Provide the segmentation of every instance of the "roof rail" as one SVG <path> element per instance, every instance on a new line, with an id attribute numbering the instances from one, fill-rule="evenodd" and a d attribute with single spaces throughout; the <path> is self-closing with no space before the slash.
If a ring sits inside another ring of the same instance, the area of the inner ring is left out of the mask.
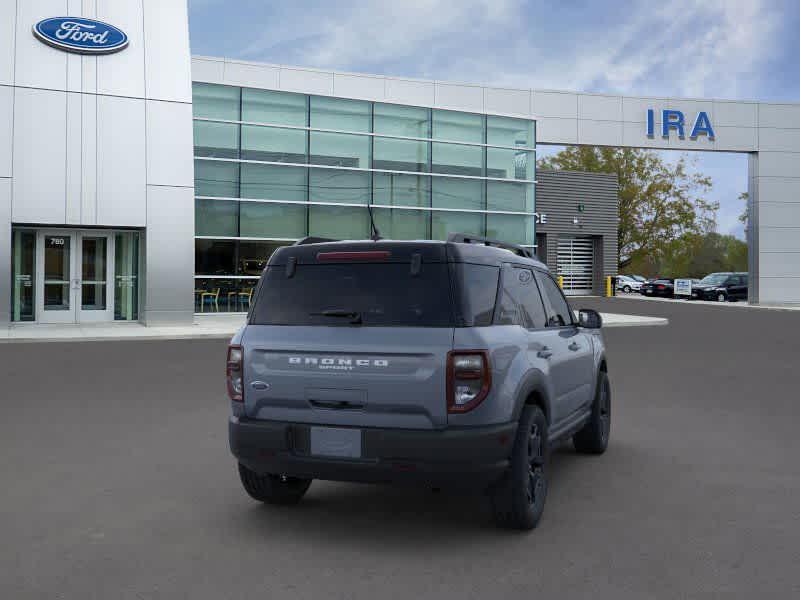
<path id="1" fill-rule="evenodd" d="M 517 244 L 513 244 L 470 234 L 460 233 L 450 233 L 447 238 L 447 242 L 457 243 L 480 244 L 509 250 L 521 256 L 528 258 L 534 258 L 532 251 L 529 249 Z"/>
<path id="2" fill-rule="evenodd" d="M 312 236 L 308 236 L 303 238 L 296 241 L 293 245 L 303 245 L 319 243 L 334 242 L 341 241 L 335 239 L 319 237 Z"/>

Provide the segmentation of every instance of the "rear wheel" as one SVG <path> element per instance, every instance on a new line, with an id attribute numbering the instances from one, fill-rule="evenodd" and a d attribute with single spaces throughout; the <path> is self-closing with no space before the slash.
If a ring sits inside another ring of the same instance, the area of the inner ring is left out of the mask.
<path id="1" fill-rule="evenodd" d="M 265 503 L 286 505 L 295 504 L 302 498 L 311 484 L 311 480 L 271 474 L 260 475 L 239 463 L 238 468 L 241 482 L 246 492 L 254 499 Z"/>
<path id="2" fill-rule="evenodd" d="M 547 484 L 545 472 L 547 456 L 547 419 L 539 406 L 527 405 L 523 410 L 520 420 L 512 453 L 510 469 L 505 479 L 492 493 L 492 504 L 495 520 L 501 526 L 524 530 L 533 529 L 538 524 L 543 512 L 547 491 Z"/>
<path id="3" fill-rule="evenodd" d="M 578 452 L 594 454 L 602 454 L 607 448 L 610 435 L 611 413 L 611 395 L 609 379 L 606 372 L 600 371 L 598 375 L 597 389 L 594 400 L 590 419 L 583 428 L 573 436 L 573 444 Z"/>

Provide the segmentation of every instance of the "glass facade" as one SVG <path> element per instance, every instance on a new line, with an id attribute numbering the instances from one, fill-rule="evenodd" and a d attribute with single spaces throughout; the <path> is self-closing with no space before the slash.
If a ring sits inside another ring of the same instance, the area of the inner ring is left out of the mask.
<path id="1" fill-rule="evenodd" d="M 466 232 L 530 246 L 534 245 L 535 165 L 535 121 L 525 119 L 200 83 L 193 84 L 196 210 L 195 311 L 200 312 L 247 311 L 252 289 L 273 250 L 308 235 L 344 239 L 366 238 L 369 233 L 368 203 L 374 206 L 375 221 L 384 237 L 399 239 L 445 239 L 450 232 Z"/>

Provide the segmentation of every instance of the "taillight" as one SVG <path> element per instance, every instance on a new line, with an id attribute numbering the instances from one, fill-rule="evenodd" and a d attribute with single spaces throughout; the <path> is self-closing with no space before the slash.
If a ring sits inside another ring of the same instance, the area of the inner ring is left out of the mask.
<path id="1" fill-rule="evenodd" d="M 447 405 L 449 413 L 462 413 L 472 410 L 486 398 L 491 386 L 491 374 L 488 351 L 482 350 L 460 350 L 448 352 L 447 377 Z"/>
<path id="2" fill-rule="evenodd" d="M 227 389 L 229 397 L 232 401 L 243 402 L 243 350 L 241 346 L 237 345 L 228 346 L 226 373 Z"/>
<path id="3" fill-rule="evenodd" d="M 663 289 L 661 290 L 665 289 L 665 285 L 662 285 L 661 284 L 657 285 L 658 290 L 659 289 Z"/>

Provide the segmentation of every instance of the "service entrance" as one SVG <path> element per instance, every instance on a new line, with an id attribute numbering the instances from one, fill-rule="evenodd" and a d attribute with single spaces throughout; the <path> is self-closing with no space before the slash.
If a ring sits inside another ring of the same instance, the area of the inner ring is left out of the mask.
<path id="1" fill-rule="evenodd" d="M 579 237 L 573 237 L 559 236 L 557 250 L 557 272 L 559 276 L 563 276 L 563 290 L 566 295 L 590 295 L 593 291 L 594 254 L 594 245 L 592 237 L 587 236 Z"/>
<path id="2" fill-rule="evenodd" d="M 39 323 L 64 323 L 110 321 L 114 320 L 113 309 L 113 274 L 111 258 L 113 254 L 113 237 L 111 233 L 99 231 L 58 231 L 44 230 L 38 232 L 37 249 L 37 269 L 37 311 Z"/>

